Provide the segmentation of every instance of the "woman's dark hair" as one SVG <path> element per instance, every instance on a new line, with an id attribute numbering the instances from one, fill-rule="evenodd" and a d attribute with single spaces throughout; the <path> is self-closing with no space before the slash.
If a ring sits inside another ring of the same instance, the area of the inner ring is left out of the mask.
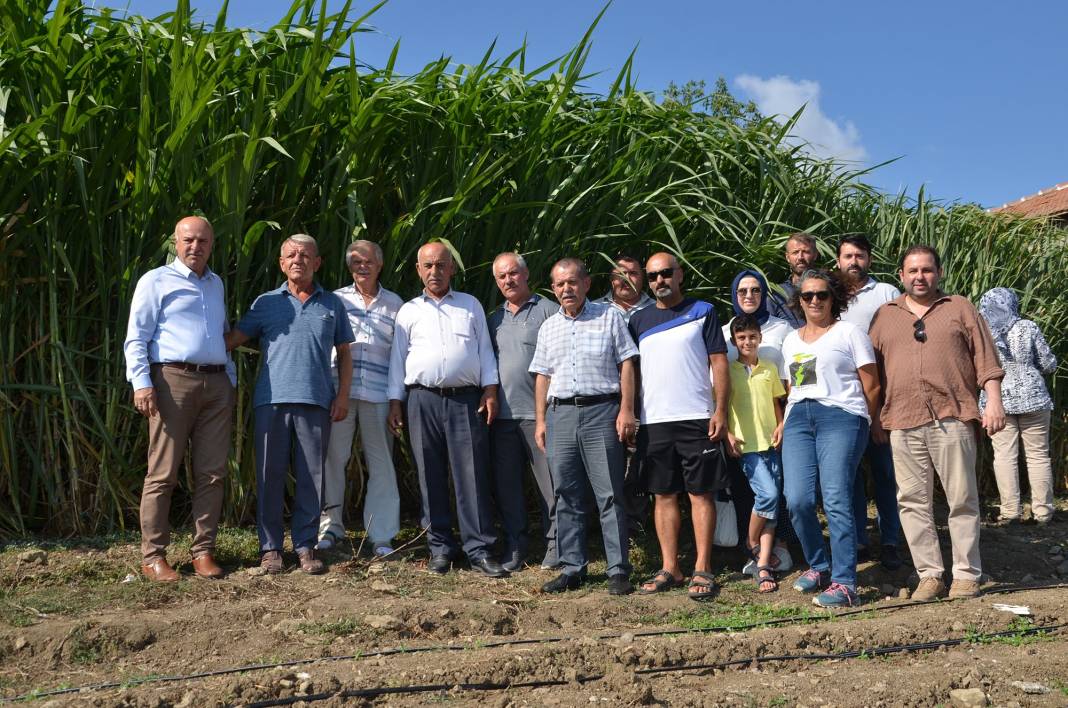
<path id="1" fill-rule="evenodd" d="M 821 280 L 827 283 L 829 292 L 831 293 L 830 302 L 832 319 L 838 320 L 842 312 L 847 309 L 849 300 L 848 289 L 837 273 L 821 269 L 811 269 L 805 271 L 801 276 L 790 300 L 790 307 L 799 312 L 804 312 L 800 300 L 801 287 L 806 280 L 815 279 Z"/>
<path id="2" fill-rule="evenodd" d="M 730 333 L 732 341 L 734 341 L 734 337 L 737 332 L 744 331 L 761 331 L 761 326 L 755 314 L 749 313 L 742 313 L 733 318 L 730 323 Z"/>

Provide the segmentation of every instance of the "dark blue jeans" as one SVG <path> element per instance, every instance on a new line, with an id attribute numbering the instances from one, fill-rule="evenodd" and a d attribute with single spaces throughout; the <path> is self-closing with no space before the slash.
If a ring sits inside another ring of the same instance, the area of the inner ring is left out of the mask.
<path id="1" fill-rule="evenodd" d="M 898 545 L 901 529 L 897 504 L 897 491 L 891 447 L 889 443 L 883 444 L 876 443 L 869 438 L 866 450 L 863 457 L 867 459 L 873 480 L 877 517 L 880 533 L 880 542 L 884 545 Z M 867 533 L 867 505 L 863 472 L 863 468 L 858 464 L 853 500 L 855 524 L 858 546 L 869 546 L 869 539 Z"/>
<path id="2" fill-rule="evenodd" d="M 856 590 L 856 538 L 853 516 L 853 490 L 857 465 L 866 445 L 869 427 L 867 420 L 838 408 L 805 399 L 793 406 L 786 421 L 783 440 L 784 488 L 791 521 L 800 541 L 808 565 L 815 571 L 831 571 L 831 580 Z M 817 489 L 821 496 L 830 536 L 831 556 L 829 561 L 817 512 Z"/>

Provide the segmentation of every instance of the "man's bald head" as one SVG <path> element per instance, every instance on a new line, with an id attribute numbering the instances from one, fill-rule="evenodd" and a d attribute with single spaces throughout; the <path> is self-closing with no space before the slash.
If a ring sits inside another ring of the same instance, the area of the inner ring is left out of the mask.
<path id="1" fill-rule="evenodd" d="M 427 293 L 433 297 L 439 299 L 445 296 L 449 291 L 451 278 L 455 271 L 455 264 L 451 253 L 445 244 L 438 242 L 430 242 L 422 246 L 417 252 L 417 273 L 424 284 Z"/>
<path id="2" fill-rule="evenodd" d="M 206 269 L 214 241 L 214 234 L 211 224 L 206 218 L 198 216 L 189 216 L 177 221 L 173 235 L 177 259 L 199 276 L 203 276 Z"/>

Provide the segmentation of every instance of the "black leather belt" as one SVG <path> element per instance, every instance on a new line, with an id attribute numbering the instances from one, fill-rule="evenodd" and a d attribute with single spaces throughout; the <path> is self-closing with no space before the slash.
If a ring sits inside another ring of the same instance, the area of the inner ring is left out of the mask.
<path id="1" fill-rule="evenodd" d="M 412 384 L 405 387 L 409 391 L 414 389 L 425 390 L 436 394 L 443 397 L 451 397 L 459 395 L 472 393 L 481 391 L 481 387 L 475 386 L 445 387 L 433 387 L 420 384 Z"/>
<path id="2" fill-rule="evenodd" d="M 586 396 L 577 396 L 570 398 L 562 398 L 550 397 L 549 402 L 552 406 L 567 405 L 572 405 L 578 407 L 589 406 L 607 402 L 618 402 L 620 399 L 620 393 L 612 393 L 610 394 L 605 394 Z"/>
<path id="3" fill-rule="evenodd" d="M 154 365 L 178 369 L 189 372 L 213 374 L 225 372 L 226 368 L 225 365 L 196 364 L 185 362 L 163 362 Z"/>

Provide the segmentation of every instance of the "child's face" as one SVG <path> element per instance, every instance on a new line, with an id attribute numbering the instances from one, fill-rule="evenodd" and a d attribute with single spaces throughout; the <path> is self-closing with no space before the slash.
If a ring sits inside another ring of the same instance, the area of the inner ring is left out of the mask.
<path id="1" fill-rule="evenodd" d="M 759 330 L 742 330 L 734 333 L 734 339 L 735 345 L 739 352 L 747 357 L 756 355 L 761 339 L 761 334 Z"/>

